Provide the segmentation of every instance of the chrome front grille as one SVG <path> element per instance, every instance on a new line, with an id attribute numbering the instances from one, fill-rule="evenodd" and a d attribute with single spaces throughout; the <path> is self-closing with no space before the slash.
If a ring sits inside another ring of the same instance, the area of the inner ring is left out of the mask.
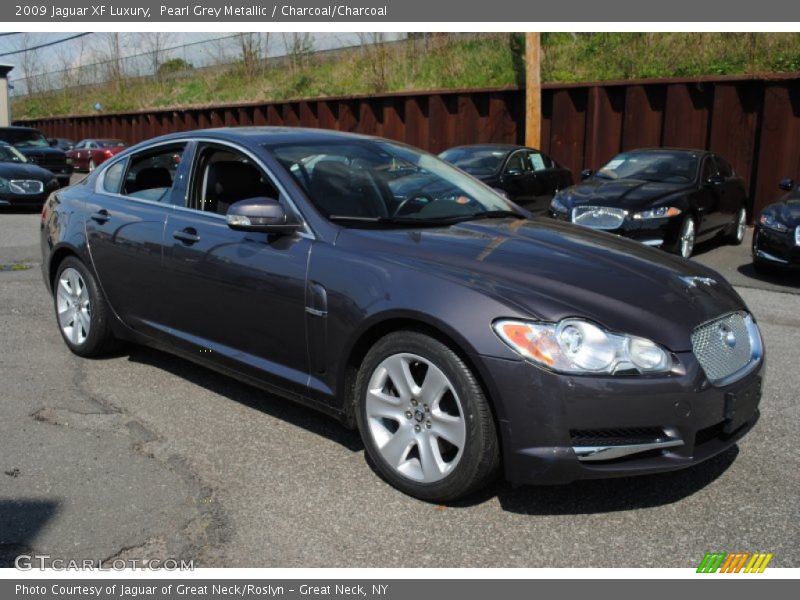
<path id="1" fill-rule="evenodd" d="M 754 369 L 760 362 L 763 352 L 760 335 L 751 315 L 737 311 L 697 327 L 691 335 L 693 352 L 709 380 L 715 386 L 724 386 L 743 377 Z"/>
<path id="2" fill-rule="evenodd" d="M 44 186 L 43 182 L 36 180 L 10 180 L 9 185 L 12 192 L 19 194 L 41 194 L 44 190 Z"/>
<path id="3" fill-rule="evenodd" d="M 622 224 L 627 213 L 623 209 L 611 207 L 585 206 L 578 206 L 573 209 L 572 214 L 572 222 L 579 225 L 595 229 L 608 230 L 618 229 Z"/>

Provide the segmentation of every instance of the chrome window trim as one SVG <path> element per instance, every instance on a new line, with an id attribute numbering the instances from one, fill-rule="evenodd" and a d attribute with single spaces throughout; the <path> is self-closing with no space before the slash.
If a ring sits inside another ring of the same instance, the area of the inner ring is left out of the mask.
<path id="1" fill-rule="evenodd" d="M 233 142 L 213 138 L 199 137 L 185 138 L 181 137 L 163 141 L 148 146 L 146 150 L 168 145 L 196 143 L 210 143 L 222 145 L 232 148 L 246 155 L 268 175 L 278 191 L 285 198 L 292 210 L 302 223 L 302 228 L 296 234 L 315 241 L 316 236 L 307 221 L 304 215 L 280 181 L 259 157 L 249 150 Z M 188 185 L 184 199 L 184 206 L 132 197 L 117 193 L 108 192 L 103 188 L 103 184 L 107 170 L 117 163 L 128 159 L 139 151 L 103 163 L 95 182 L 94 192 L 100 194 L 155 206 L 170 208 L 175 210 L 204 215 L 227 222 L 226 216 L 199 210 L 185 206 L 188 199 Z M 195 163 L 194 159 L 188 175 L 190 181 L 194 173 Z"/>

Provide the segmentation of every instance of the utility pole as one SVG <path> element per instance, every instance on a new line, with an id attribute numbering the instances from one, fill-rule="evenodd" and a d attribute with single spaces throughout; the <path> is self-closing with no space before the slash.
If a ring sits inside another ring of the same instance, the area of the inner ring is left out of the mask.
<path id="1" fill-rule="evenodd" d="M 525 42 L 526 96 L 526 122 L 525 141 L 526 145 L 537 149 L 541 147 L 541 88 L 540 65 L 540 32 L 527 32 Z"/>

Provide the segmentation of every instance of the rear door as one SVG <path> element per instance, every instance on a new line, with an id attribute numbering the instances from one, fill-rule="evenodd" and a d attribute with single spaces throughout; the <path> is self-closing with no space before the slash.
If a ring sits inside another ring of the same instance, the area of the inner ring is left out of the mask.
<path id="1" fill-rule="evenodd" d="M 546 154 L 536 150 L 527 151 L 527 158 L 532 175 L 532 189 L 534 196 L 534 202 L 529 208 L 536 210 L 546 210 L 556 191 L 570 186 L 571 178 L 569 172 L 562 168 Z"/>
<path id="2" fill-rule="evenodd" d="M 110 162 L 97 179 L 97 187 L 87 203 L 86 229 L 92 261 L 105 295 L 112 307 L 124 322 L 133 329 L 149 335 L 159 336 L 163 333 L 162 266 L 162 241 L 167 216 L 172 210 L 171 198 L 173 193 L 179 193 L 181 173 L 181 166 L 176 157 L 180 157 L 186 149 L 186 143 L 172 143 L 137 153 L 125 159 Z"/>
<path id="3" fill-rule="evenodd" d="M 734 172 L 732 166 L 722 157 L 715 155 L 715 160 L 719 173 L 724 179 L 724 190 L 722 198 L 722 209 L 727 217 L 727 222 L 732 222 L 737 218 L 739 210 L 742 206 L 746 205 L 746 194 L 743 179 Z"/>
<path id="4" fill-rule="evenodd" d="M 246 150 L 233 144 L 200 143 L 195 154 L 186 199 L 168 216 L 165 233 L 164 275 L 167 283 L 161 296 L 163 314 L 174 342 L 187 352 L 208 354 L 211 360 L 289 391 L 305 393 L 308 382 L 308 361 L 305 326 L 306 271 L 313 240 L 308 232 L 299 232 L 288 237 L 238 231 L 228 228 L 225 215 L 230 205 L 237 201 L 259 196 L 277 198 L 291 211 L 291 203 L 262 164 Z"/>
<path id="5" fill-rule="evenodd" d="M 694 206 L 699 218 L 698 229 L 698 234 L 711 234 L 727 223 L 728 218 L 723 209 L 724 185 L 722 181 L 715 182 L 714 178 L 719 175 L 717 166 L 711 155 L 706 155 L 703 160 L 700 179 L 697 191 L 692 195 Z"/>

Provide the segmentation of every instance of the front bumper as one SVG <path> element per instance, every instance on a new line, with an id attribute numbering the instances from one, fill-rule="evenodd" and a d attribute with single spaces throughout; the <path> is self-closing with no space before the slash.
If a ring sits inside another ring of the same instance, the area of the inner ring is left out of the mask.
<path id="1" fill-rule="evenodd" d="M 49 194 L 52 190 L 46 187 L 44 192 L 40 194 L 0 194 L 0 207 L 25 207 L 42 206 L 46 200 Z"/>
<path id="2" fill-rule="evenodd" d="M 779 267 L 794 268 L 800 268 L 800 246 L 797 241 L 795 229 L 791 229 L 787 232 L 783 233 L 762 227 L 758 224 L 754 230 L 753 245 L 753 254 L 754 260 Z"/>
<path id="3" fill-rule="evenodd" d="M 488 372 L 503 442 L 505 474 L 509 481 L 522 484 L 562 484 L 577 480 L 648 474 L 681 469 L 694 465 L 726 450 L 751 429 L 757 420 L 764 360 L 751 374 L 728 386 L 717 389 L 711 385 L 691 352 L 677 354 L 681 370 L 667 376 L 607 377 L 571 376 L 548 372 L 523 361 L 513 361 L 482 356 L 477 358 Z M 664 431 L 661 441 L 680 440 L 680 444 L 668 443 L 630 453 L 611 452 L 605 455 L 586 452 L 586 432 L 644 432 L 653 430 Z M 740 410 L 736 415 L 737 396 Z"/>
<path id="4" fill-rule="evenodd" d="M 598 229 L 598 230 L 630 238 L 652 247 L 671 247 L 676 245 L 680 235 L 683 217 L 679 215 L 675 217 L 638 220 L 627 216 L 620 226 L 614 229 Z M 553 218 L 564 221 L 571 222 L 571 217 L 569 213 L 560 213 L 549 209 L 549 215 Z"/>

